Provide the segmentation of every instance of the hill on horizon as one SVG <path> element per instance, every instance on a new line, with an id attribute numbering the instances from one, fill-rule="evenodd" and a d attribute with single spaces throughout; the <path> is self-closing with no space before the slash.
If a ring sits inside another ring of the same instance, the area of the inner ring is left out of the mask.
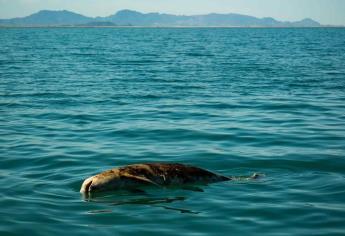
<path id="1" fill-rule="evenodd" d="M 318 22 L 309 18 L 294 22 L 276 20 L 270 17 L 260 18 L 246 15 L 231 13 L 225 14 L 213 13 L 202 15 L 179 15 L 156 13 L 143 13 L 131 10 L 122 10 L 112 15 L 105 17 L 88 17 L 80 14 L 65 10 L 59 11 L 47 10 L 43 10 L 26 17 L 21 17 L 9 19 L 0 19 L 0 26 L 76 26 L 80 25 L 101 26 L 138 26 L 157 27 L 161 26 L 174 27 L 182 26 L 189 27 L 273 27 L 318 27 L 323 26 Z"/>

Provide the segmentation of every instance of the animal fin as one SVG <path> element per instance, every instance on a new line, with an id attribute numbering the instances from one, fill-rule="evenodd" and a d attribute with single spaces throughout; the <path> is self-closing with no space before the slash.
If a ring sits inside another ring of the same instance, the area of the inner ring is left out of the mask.
<path id="1" fill-rule="evenodd" d="M 233 180 L 238 181 L 242 181 L 255 180 L 265 176 L 264 174 L 258 173 L 254 173 L 250 176 L 234 176 L 230 178 Z"/>
<path id="2" fill-rule="evenodd" d="M 142 183 L 154 185 L 158 187 L 162 187 L 160 185 L 149 179 L 141 176 L 136 176 L 126 173 L 121 176 L 123 176 L 130 179 L 135 180 Z"/>

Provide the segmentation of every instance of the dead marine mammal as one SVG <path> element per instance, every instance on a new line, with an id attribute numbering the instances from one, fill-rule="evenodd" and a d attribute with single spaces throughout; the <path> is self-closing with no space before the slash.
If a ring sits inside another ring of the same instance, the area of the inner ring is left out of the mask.
<path id="1" fill-rule="evenodd" d="M 205 184 L 233 180 L 235 177 L 229 177 L 217 174 L 198 167 L 176 163 L 146 163 L 144 164 L 134 164 L 108 170 L 88 178 L 84 181 L 81 187 L 80 192 L 84 194 L 106 191 L 136 189 L 146 185 L 161 187 L 178 185 L 199 184 Z M 258 174 L 255 174 L 249 178 L 257 178 Z"/>

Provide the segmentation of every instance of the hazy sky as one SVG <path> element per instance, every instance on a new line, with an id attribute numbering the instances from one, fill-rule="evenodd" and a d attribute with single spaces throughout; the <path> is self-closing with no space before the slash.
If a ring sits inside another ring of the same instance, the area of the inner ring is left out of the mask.
<path id="1" fill-rule="evenodd" d="M 107 16 L 112 14 L 121 9 L 128 9 L 137 10 L 143 12 L 155 12 L 179 14 L 199 14 L 215 12 L 218 13 L 237 13 L 246 14 L 259 17 L 265 17 L 269 16 L 281 20 L 298 20 L 309 17 L 314 19 L 324 24 L 338 24 L 345 25 L 345 0 L 0 0 L 0 18 L 8 18 L 26 16 L 43 9 L 56 10 L 60 10 L 65 9 L 89 16 Z"/>

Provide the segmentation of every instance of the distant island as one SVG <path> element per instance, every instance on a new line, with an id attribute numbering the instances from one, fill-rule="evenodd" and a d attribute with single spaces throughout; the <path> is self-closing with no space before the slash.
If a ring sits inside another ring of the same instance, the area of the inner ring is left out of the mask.
<path id="1" fill-rule="evenodd" d="M 293 22 L 285 21 L 279 21 L 269 17 L 263 18 L 259 18 L 251 16 L 231 13 L 227 14 L 220 14 L 214 13 L 203 15 L 179 15 L 155 13 L 146 13 L 148 14 L 130 10 L 121 10 L 114 14 L 107 17 L 89 17 L 69 11 L 64 10 L 60 11 L 43 10 L 29 16 L 9 19 L 0 19 L 0 26 L 7 27 L 57 27 L 61 26 L 80 27 L 106 27 L 127 26 L 150 27 L 321 27 L 322 25 L 318 22 L 312 19 L 307 18 L 300 21 Z"/>

